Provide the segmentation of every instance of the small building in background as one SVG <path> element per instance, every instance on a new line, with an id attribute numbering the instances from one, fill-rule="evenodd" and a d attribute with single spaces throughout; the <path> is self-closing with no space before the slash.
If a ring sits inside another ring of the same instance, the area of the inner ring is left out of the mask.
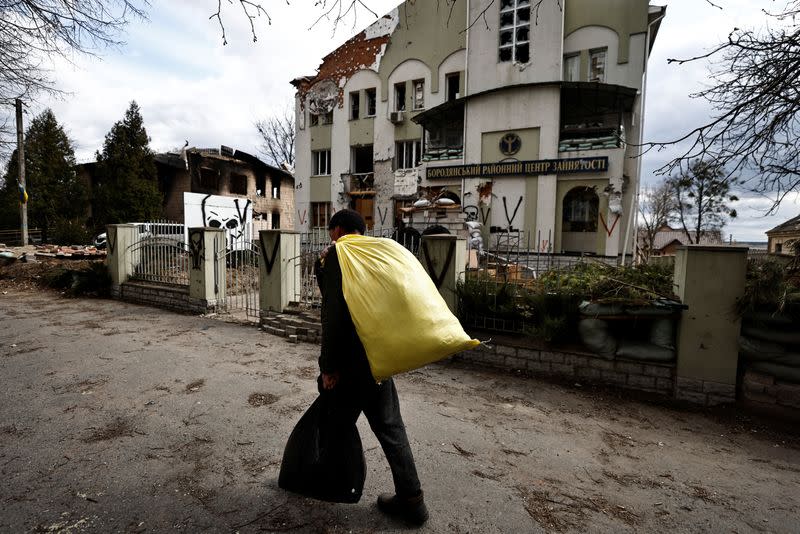
<path id="1" fill-rule="evenodd" d="M 768 250 L 770 253 L 783 254 L 793 254 L 793 247 L 800 243 L 800 215 L 799 215 L 779 225 L 766 232 L 768 239 Z"/>
<path id="2" fill-rule="evenodd" d="M 724 245 L 721 230 L 715 230 L 701 231 L 698 238 L 697 232 L 690 232 L 691 240 L 683 229 L 676 229 L 666 225 L 659 228 L 654 237 L 652 250 L 641 250 L 647 256 L 665 256 L 674 255 L 678 246 L 693 244 L 708 245 Z M 646 244 L 640 235 L 640 247 L 646 247 Z"/>

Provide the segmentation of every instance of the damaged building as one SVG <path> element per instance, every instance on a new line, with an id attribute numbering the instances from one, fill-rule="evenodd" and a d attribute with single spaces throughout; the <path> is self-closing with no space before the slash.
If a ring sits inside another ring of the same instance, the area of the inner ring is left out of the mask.
<path id="1" fill-rule="evenodd" d="M 295 187 L 294 176 L 288 171 L 269 165 L 252 155 L 223 145 L 220 149 L 210 148 L 187 148 L 178 153 L 163 153 L 155 155 L 160 187 L 164 195 L 164 216 L 169 220 L 184 221 L 184 192 L 247 198 L 253 205 L 253 232 L 264 229 L 295 229 L 294 208 Z"/>
<path id="2" fill-rule="evenodd" d="M 407 1 L 324 57 L 316 75 L 296 78 L 296 218 L 298 230 L 321 228 L 334 210 L 350 207 L 362 213 L 371 227 L 385 228 L 404 223 L 419 229 L 444 222 L 478 221 L 486 238 L 498 232 L 524 235 L 529 248 L 545 252 L 586 253 L 613 257 L 631 251 L 641 159 L 637 157 L 642 134 L 647 61 L 666 9 L 641 0 L 567 0 L 560 2 L 535 2 L 528 0 L 479 0 L 443 3 Z"/>

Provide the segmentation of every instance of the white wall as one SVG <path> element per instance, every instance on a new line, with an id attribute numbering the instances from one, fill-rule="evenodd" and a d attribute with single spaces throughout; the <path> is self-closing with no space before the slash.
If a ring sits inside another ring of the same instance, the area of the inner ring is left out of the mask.
<path id="1" fill-rule="evenodd" d="M 606 64 L 606 78 L 605 83 L 625 86 L 640 89 L 642 80 L 646 34 L 639 34 L 631 36 L 629 42 L 629 59 L 627 63 L 619 64 L 619 36 L 614 30 L 600 26 L 589 26 L 578 29 L 564 39 L 564 55 L 603 47 L 607 47 Z M 581 79 L 587 79 L 588 72 L 581 72 Z"/>
<path id="2" fill-rule="evenodd" d="M 514 88 L 474 98 L 467 103 L 467 130 L 465 134 L 465 164 L 481 162 L 482 134 L 488 132 L 529 128 L 540 128 L 539 159 L 558 159 L 558 142 L 560 126 L 560 88 L 556 85 Z M 539 176 L 535 228 L 546 235 L 549 230 L 555 232 L 556 175 Z M 525 196 L 524 179 L 499 178 L 494 180 L 491 221 L 493 225 L 507 226 L 502 201 L 503 195 L 508 198 L 510 216 L 520 195 Z M 525 204 L 524 200 L 513 223 L 516 228 L 534 229 L 533 221 L 524 221 Z M 464 191 L 473 191 L 484 179 L 467 179 L 464 185 Z"/>
<path id="3" fill-rule="evenodd" d="M 305 116 L 307 112 L 300 107 L 300 98 L 295 96 L 295 119 L 296 129 L 295 152 L 295 216 L 297 230 L 301 232 L 307 232 L 309 227 L 310 209 L 310 178 L 312 167 L 311 162 L 310 133 Z"/>
<path id="4" fill-rule="evenodd" d="M 510 62 L 499 62 L 498 56 L 500 3 L 492 0 L 471 0 L 470 5 L 469 22 L 476 21 L 470 29 L 468 36 L 468 68 L 469 72 L 467 93 L 472 94 L 503 86 L 527 83 L 561 80 L 561 68 L 563 24 L 563 12 L 559 7 L 558 2 L 542 2 L 538 12 L 538 24 L 535 19 L 535 12 L 531 15 L 530 33 L 531 37 L 530 52 L 531 62 L 521 65 Z M 485 19 L 480 15 L 486 8 Z"/>

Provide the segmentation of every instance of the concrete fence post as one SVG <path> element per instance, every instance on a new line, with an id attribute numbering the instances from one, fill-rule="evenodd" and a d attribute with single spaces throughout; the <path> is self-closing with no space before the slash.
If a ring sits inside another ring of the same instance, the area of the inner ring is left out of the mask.
<path id="1" fill-rule="evenodd" d="M 116 224 L 106 226 L 107 243 L 106 241 L 107 252 L 107 256 L 106 260 L 112 282 L 111 292 L 113 297 L 119 298 L 121 293 L 121 285 L 127 281 L 132 273 L 132 259 L 130 255 L 130 246 L 135 243 L 138 234 L 136 226 L 131 224 Z"/>
<path id="2" fill-rule="evenodd" d="M 261 230 L 259 234 L 260 256 L 259 260 L 260 278 L 260 311 L 262 315 L 268 312 L 282 313 L 289 303 L 296 300 L 300 294 L 301 276 L 301 252 L 300 233 L 294 231 L 280 230 Z"/>
<path id="3" fill-rule="evenodd" d="M 201 309 L 212 310 L 223 303 L 226 295 L 226 240 L 223 229 L 204 227 L 189 228 L 188 235 L 188 247 L 190 255 L 189 284 L 189 299 Z"/>
<path id="4" fill-rule="evenodd" d="M 712 405 L 735 401 L 738 359 L 738 343 L 741 321 L 735 310 L 736 301 L 743 296 L 746 276 L 747 247 L 689 245 L 678 247 L 675 262 L 674 280 L 677 294 L 688 309 L 683 312 L 679 323 L 677 341 L 676 398 L 699 404 Z"/>
<path id="5" fill-rule="evenodd" d="M 428 235 L 422 237 L 420 252 L 420 260 L 424 268 L 431 278 L 450 309 L 455 315 L 457 311 L 458 301 L 456 290 L 457 283 L 463 276 L 466 264 L 467 255 L 466 240 L 453 235 Z"/>

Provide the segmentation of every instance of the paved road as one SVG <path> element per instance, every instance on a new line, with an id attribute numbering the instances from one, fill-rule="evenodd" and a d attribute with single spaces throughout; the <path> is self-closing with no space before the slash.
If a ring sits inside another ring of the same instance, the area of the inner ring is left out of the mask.
<path id="1" fill-rule="evenodd" d="M 290 343 L 250 327 L 104 300 L 68 300 L 50 292 L 0 294 L 0 532 L 149 532 L 175 530 L 194 532 L 403 532 L 407 529 L 382 517 L 373 505 L 377 494 L 390 488 L 390 473 L 381 452 L 364 421 L 359 421 L 369 466 L 364 497 L 356 506 L 321 503 L 282 492 L 275 484 L 283 446 L 293 425 L 315 396 L 316 346 Z M 397 380 L 405 416 L 431 512 L 431 520 L 421 531 L 449 533 L 586 532 L 797 532 L 800 521 L 800 459 L 796 441 L 745 419 L 674 410 L 576 386 L 555 384 L 444 363 L 405 375 Z"/>

